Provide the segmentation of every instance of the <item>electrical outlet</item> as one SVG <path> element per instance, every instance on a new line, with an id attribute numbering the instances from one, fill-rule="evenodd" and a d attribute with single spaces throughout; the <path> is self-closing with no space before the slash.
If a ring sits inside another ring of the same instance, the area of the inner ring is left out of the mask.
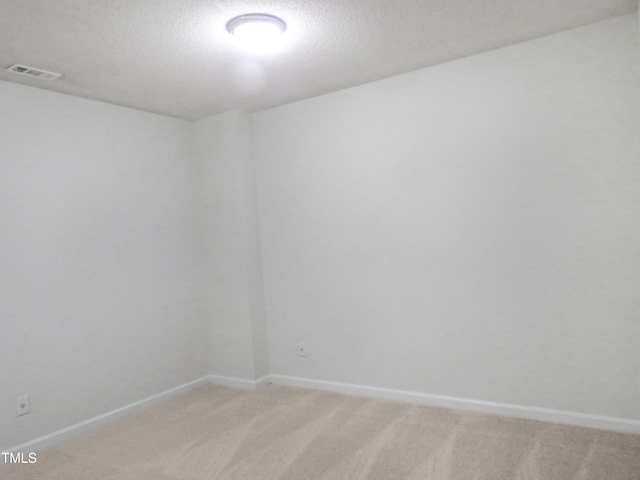
<path id="1" fill-rule="evenodd" d="M 23 396 L 17 398 L 16 412 L 17 416 L 21 416 L 30 413 L 30 403 L 29 396 Z"/>
<path id="2" fill-rule="evenodd" d="M 302 357 L 306 357 L 307 355 L 305 343 L 301 342 L 298 345 L 298 356 Z"/>

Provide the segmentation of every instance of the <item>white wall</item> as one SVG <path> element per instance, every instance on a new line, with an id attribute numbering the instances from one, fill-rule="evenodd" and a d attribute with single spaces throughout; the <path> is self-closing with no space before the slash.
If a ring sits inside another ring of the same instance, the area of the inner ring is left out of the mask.
<path id="1" fill-rule="evenodd" d="M 204 327 L 200 309 L 201 245 L 197 191 L 198 173 L 190 156 L 191 131 L 187 122 L 7 83 L 0 84 L 0 294 L 0 448 L 7 448 L 190 381 L 207 373 L 202 342 Z M 15 417 L 16 396 L 27 394 L 31 396 L 31 415 Z"/>
<path id="2" fill-rule="evenodd" d="M 254 381 L 269 373 L 266 331 L 264 312 L 255 179 L 255 169 L 253 161 L 251 121 L 249 114 L 235 111 L 194 122 L 193 129 L 196 160 L 200 166 L 202 200 L 204 208 L 203 223 L 206 247 L 203 262 L 205 267 L 204 296 L 206 302 L 205 315 L 208 331 L 208 357 L 210 373 L 242 380 Z"/>
<path id="3" fill-rule="evenodd" d="M 531 406 L 640 419 L 640 51 L 635 14 L 553 36 L 263 112 L 254 115 L 254 147 L 257 170 L 271 373 Z M 308 358 L 296 356 L 297 342 L 306 341 Z"/>

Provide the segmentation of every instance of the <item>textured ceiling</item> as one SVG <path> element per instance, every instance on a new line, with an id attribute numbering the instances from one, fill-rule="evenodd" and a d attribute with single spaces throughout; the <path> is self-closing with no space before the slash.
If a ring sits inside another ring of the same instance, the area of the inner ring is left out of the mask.
<path id="1" fill-rule="evenodd" d="M 210 0 L 0 0 L 0 79 L 187 119 L 197 119 L 233 109 L 254 111 L 337 90 L 568 29 L 637 10 L 638 0 Z M 282 17 L 289 25 L 285 47 L 279 53 L 260 57 L 242 53 L 224 28 L 231 17 L 248 12 L 270 13 Z M 64 74 L 63 78 L 50 82 L 23 77 L 4 71 L 15 62 Z"/>

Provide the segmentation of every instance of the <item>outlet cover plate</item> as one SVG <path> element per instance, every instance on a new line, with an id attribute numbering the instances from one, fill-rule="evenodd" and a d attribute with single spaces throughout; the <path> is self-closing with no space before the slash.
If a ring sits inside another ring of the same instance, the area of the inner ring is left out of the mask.
<path id="1" fill-rule="evenodd" d="M 30 403 L 29 396 L 22 396 L 17 398 L 16 412 L 17 416 L 21 416 L 30 413 Z"/>

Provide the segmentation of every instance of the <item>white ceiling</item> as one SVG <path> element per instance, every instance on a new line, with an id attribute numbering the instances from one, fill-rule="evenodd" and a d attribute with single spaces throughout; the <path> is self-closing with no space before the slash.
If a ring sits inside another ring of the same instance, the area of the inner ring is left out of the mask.
<path id="1" fill-rule="evenodd" d="M 233 109 L 254 111 L 322 94 L 568 29 L 638 10 L 638 0 L 254 0 L 0 0 L 0 79 L 187 119 L 197 119 Z M 261 57 L 251 56 L 242 52 L 224 28 L 230 17 L 249 12 L 271 13 L 282 17 L 288 24 L 286 45 L 279 53 Z M 15 62 L 64 74 L 63 78 L 49 82 L 24 77 L 4 71 Z"/>

